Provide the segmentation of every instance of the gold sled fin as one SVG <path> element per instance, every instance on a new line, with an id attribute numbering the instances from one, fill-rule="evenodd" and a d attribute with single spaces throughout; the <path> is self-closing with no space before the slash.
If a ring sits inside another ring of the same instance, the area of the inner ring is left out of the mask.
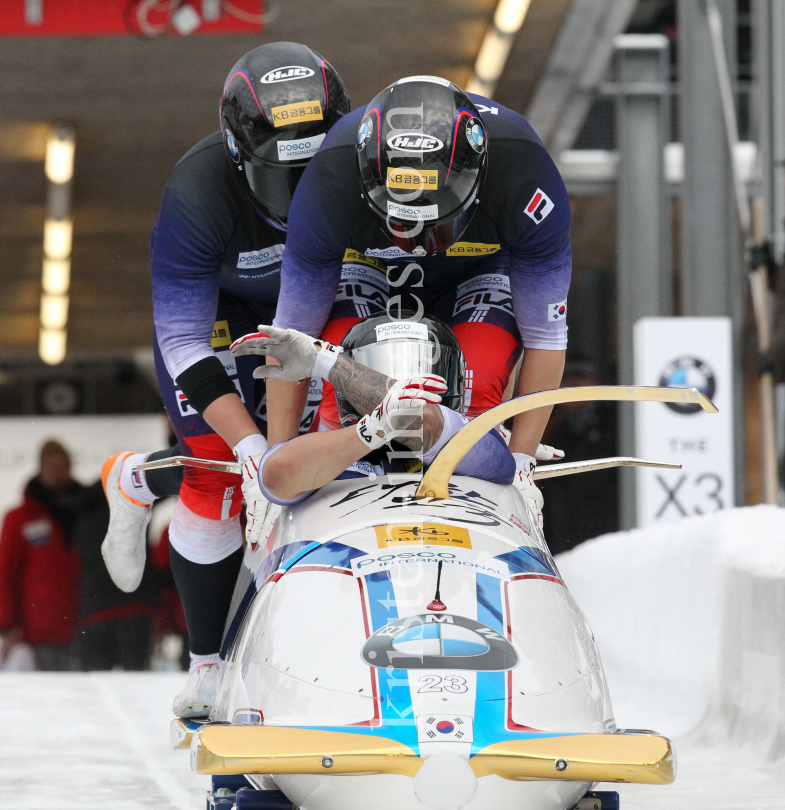
<path id="1" fill-rule="evenodd" d="M 426 472 L 417 490 L 416 497 L 449 498 L 449 480 L 459 462 L 474 445 L 489 431 L 510 417 L 535 409 L 570 402 L 602 400 L 611 401 L 695 403 L 707 412 L 715 413 L 719 410 L 702 392 L 694 388 L 649 387 L 641 386 L 588 386 L 549 390 L 518 397 L 503 403 L 478 416 L 460 430 L 438 454 Z"/>
<path id="2" fill-rule="evenodd" d="M 207 724 L 195 732 L 191 750 L 193 770 L 201 774 L 291 773 L 332 775 L 341 774 L 398 774 L 414 777 L 424 761 L 406 745 L 384 737 L 343 732 L 279 727 L 216 725 Z M 504 778 L 518 780 L 541 779 L 555 780 L 629 782 L 668 784 L 674 779 L 674 760 L 670 742 L 662 737 L 645 734 L 582 734 L 511 741 L 487 746 L 469 761 L 476 776 L 496 774 Z"/>
<path id="3" fill-rule="evenodd" d="M 477 777 L 493 774 L 512 780 L 549 779 L 601 782 L 620 782 L 654 784 L 671 784 L 675 777 L 675 758 L 670 741 L 663 737 L 651 734 L 588 734 L 518 740 L 492 744 L 481 750 L 469 762 Z"/>
<path id="4" fill-rule="evenodd" d="M 192 745 L 192 769 L 201 774 L 289 773 L 306 774 L 376 774 L 387 773 L 414 776 L 423 762 L 411 748 L 394 740 L 379 736 L 333 731 L 278 727 L 207 725 L 195 733 L 196 740 Z"/>

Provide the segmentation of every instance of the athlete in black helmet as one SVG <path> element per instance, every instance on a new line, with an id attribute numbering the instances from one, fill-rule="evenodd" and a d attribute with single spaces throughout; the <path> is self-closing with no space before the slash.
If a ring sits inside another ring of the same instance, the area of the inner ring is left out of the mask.
<path id="1" fill-rule="evenodd" d="M 359 318 L 386 308 L 393 316 L 402 305 L 436 315 L 450 326 L 461 345 L 467 364 L 466 413 L 471 417 L 499 403 L 521 350 L 525 348 L 518 394 L 559 387 L 566 346 L 566 301 L 571 271 L 569 198 L 557 169 L 528 123 L 521 116 L 483 97 L 466 94 L 444 78 L 414 75 L 388 86 L 363 110 L 356 110 L 336 125 L 305 172 L 293 201 L 275 326 L 298 330 L 337 343 Z M 538 444 L 548 416 L 547 408 L 517 416 L 510 445 L 518 464 L 516 485 L 537 511 L 543 502 L 531 476 Z M 268 402 L 271 441 L 279 441 L 295 434 L 302 389 L 271 379 Z M 322 426 L 337 425 L 337 416 L 326 384 L 320 416 Z"/>
<path id="2" fill-rule="evenodd" d="M 286 42 L 263 45 L 242 57 L 228 74 L 220 103 L 221 129 L 194 146 L 178 163 L 168 181 L 151 240 L 151 253 L 156 367 L 165 405 L 179 442 L 179 452 L 192 456 L 230 460 L 266 450 L 263 381 L 253 380 L 256 358 L 233 358 L 229 350 L 232 340 L 272 318 L 279 290 L 280 270 L 291 198 L 306 165 L 319 148 L 329 129 L 350 111 L 349 100 L 340 78 L 326 60 L 306 46 Z M 187 688 L 176 697 L 174 711 L 181 716 L 199 716 L 208 712 L 217 681 L 220 641 L 241 558 L 242 534 L 239 515 L 244 495 L 252 531 L 268 506 L 257 486 L 240 487 L 235 475 L 187 468 L 170 529 L 172 569 L 183 601 L 189 632 L 192 672 Z M 146 456 L 128 452 L 110 458 L 104 466 L 104 481 L 112 517 L 102 553 L 118 587 L 131 592 L 139 585 L 145 560 L 145 530 L 154 498 L 166 492 L 136 467 Z"/>
<path id="3" fill-rule="evenodd" d="M 261 325 L 258 332 L 246 335 L 231 346 L 235 356 L 263 354 L 276 359 L 276 378 L 291 381 L 318 375 L 331 381 L 335 389 L 343 427 L 301 436 L 271 446 L 261 458 L 244 462 L 243 476 L 255 479 L 269 501 L 283 505 L 297 504 L 337 477 L 355 477 L 412 471 L 428 465 L 447 442 L 470 420 L 461 414 L 465 383 L 463 358 L 456 339 L 447 326 L 433 316 L 411 321 L 412 312 L 404 312 L 405 320 L 395 319 L 383 314 L 364 319 L 352 328 L 340 347 L 296 331 Z M 501 435 L 493 430 L 472 447 L 456 468 L 456 473 L 502 484 L 512 483 L 516 465 Z M 271 367 L 257 369 L 256 375 L 269 374 Z"/>

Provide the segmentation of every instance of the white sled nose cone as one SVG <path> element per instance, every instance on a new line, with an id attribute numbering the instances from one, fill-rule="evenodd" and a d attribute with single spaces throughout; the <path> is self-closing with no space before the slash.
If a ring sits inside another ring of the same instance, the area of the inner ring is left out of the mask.
<path id="1" fill-rule="evenodd" d="M 467 804 L 473 797 L 477 788 L 477 779 L 466 760 L 453 753 L 438 753 L 427 758 L 413 780 L 415 793 L 420 802 L 435 810 L 457 810 Z"/>

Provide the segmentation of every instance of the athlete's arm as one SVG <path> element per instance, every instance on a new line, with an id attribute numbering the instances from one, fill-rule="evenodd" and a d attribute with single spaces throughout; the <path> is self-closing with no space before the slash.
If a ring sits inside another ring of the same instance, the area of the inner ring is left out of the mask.
<path id="1" fill-rule="evenodd" d="M 226 236 L 234 226 L 230 208 L 218 206 L 207 211 L 189 185 L 191 177 L 182 165 L 170 178 L 151 240 L 151 262 L 154 318 L 157 340 L 167 369 L 194 409 L 201 413 L 208 424 L 233 448 L 244 437 L 259 432 L 211 345 L 219 288 L 220 258 Z"/>
<path id="2" fill-rule="evenodd" d="M 571 276 L 572 260 L 570 240 L 571 217 L 569 199 L 561 177 L 551 158 L 542 148 L 538 153 L 540 164 L 536 177 L 516 189 L 516 211 L 511 222 L 515 236 L 511 239 L 510 254 L 511 259 L 510 278 L 513 307 L 524 349 L 517 395 L 560 387 L 567 344 L 566 306 Z M 551 408 L 541 408 L 515 417 L 509 450 L 534 457 L 551 412 Z"/>

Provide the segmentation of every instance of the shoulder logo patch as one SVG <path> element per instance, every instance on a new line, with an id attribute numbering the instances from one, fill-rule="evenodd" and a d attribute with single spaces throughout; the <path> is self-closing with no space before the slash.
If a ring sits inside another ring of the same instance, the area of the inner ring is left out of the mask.
<path id="1" fill-rule="evenodd" d="M 554 208 L 554 204 L 547 194 L 538 187 L 535 193 L 524 210 L 524 213 L 537 224 L 540 224 L 549 214 Z"/>

